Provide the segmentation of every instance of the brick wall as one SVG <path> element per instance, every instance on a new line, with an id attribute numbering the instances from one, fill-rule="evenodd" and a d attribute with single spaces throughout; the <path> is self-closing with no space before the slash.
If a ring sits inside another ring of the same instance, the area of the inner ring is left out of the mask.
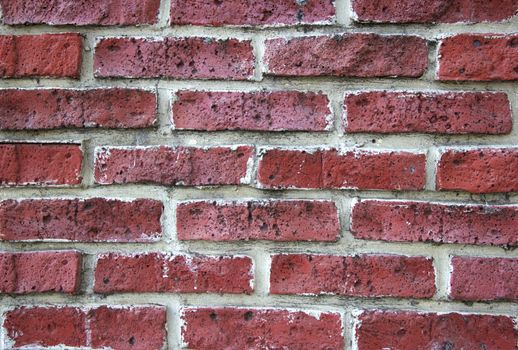
<path id="1" fill-rule="evenodd" d="M 3 21 L 0 27 L 0 327 L 0 348 L 216 349 L 473 350 L 517 350 L 518 337 L 518 151 L 518 33 L 518 0 L 300 0 L 82 0 L 0 0 Z"/>

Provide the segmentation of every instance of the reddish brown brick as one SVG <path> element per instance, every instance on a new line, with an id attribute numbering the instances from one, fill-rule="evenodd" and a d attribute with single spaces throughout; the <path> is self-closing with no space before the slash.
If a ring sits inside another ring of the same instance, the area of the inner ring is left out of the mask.
<path id="1" fill-rule="evenodd" d="M 505 93 L 474 92 L 463 92 L 433 93 L 421 92 L 417 93 L 403 92 L 374 91 L 349 94 L 345 96 L 345 132 L 395 133 L 411 132 L 432 133 L 457 134 L 479 133 L 484 134 L 506 134 L 512 131 L 512 117 L 509 99 Z"/>
<path id="2" fill-rule="evenodd" d="M 184 310 L 182 317 L 184 324 L 182 331 L 183 341 L 189 349 L 327 349 L 344 349 L 341 316 L 336 313 L 321 313 L 317 316 L 301 311 L 291 311 L 274 309 L 206 308 L 190 308 Z"/>
<path id="3" fill-rule="evenodd" d="M 70 293 L 72 294 L 78 292 L 81 281 L 80 275 L 81 271 L 81 254 L 76 251 L 43 251 L 41 252 L 32 252 L 20 253 L 0 252 L 0 293 L 21 294 L 51 292 Z"/>
<path id="4" fill-rule="evenodd" d="M 216 39 L 195 37 L 183 38 L 166 37 L 158 39 L 128 38 L 104 38 L 98 43 L 95 50 L 94 65 L 95 77 L 155 78 L 200 79 L 246 80 L 252 78 L 254 73 L 254 58 L 253 49 L 250 41 L 240 41 L 236 39 L 220 40 Z"/>
<path id="5" fill-rule="evenodd" d="M 273 255 L 270 276 L 270 294 L 308 294 L 313 295 L 330 294 L 365 297 L 380 297 L 431 298 L 435 293 L 435 275 L 432 260 L 424 257 L 410 257 L 391 255 L 375 255 L 341 256 L 293 254 L 289 255 Z"/>
<path id="6" fill-rule="evenodd" d="M 5 200 L 0 202 L 0 240 L 13 241 L 48 240 L 64 240 L 82 242 L 149 242 L 158 240 L 161 236 L 161 218 L 163 207 L 161 202 L 147 199 L 140 199 L 131 201 L 111 200 L 100 198 L 90 199 L 51 199 Z"/>
<path id="7" fill-rule="evenodd" d="M 278 76 L 329 76 L 352 77 L 419 77 L 426 71 L 428 63 L 428 50 L 426 41 L 416 36 L 383 36 L 375 34 L 356 33 L 343 35 L 303 37 L 289 39 L 279 38 L 266 41 L 265 63 L 267 67 L 267 74 Z"/>
<path id="8" fill-rule="evenodd" d="M 0 36 L 0 78 L 44 77 L 61 78 L 79 78 L 81 65 L 82 45 L 81 35 L 73 33 L 61 34 L 23 35 L 18 36 L 14 35 L 4 35 Z"/>
<path id="9" fill-rule="evenodd" d="M 518 236 L 515 231 L 518 226 L 518 206 L 478 205 L 470 205 L 446 203 L 435 203 L 404 201 L 391 201 L 363 200 L 356 203 L 352 210 L 351 231 L 355 238 L 379 240 L 394 242 L 425 242 L 487 245 L 518 246 Z"/>
<path id="10" fill-rule="evenodd" d="M 230 202 L 202 201 L 180 203 L 177 208 L 177 235 L 180 240 L 198 240 L 221 241 L 251 240 L 294 241 L 336 241 L 340 233 L 340 226 L 336 204 L 329 201 L 314 201 L 291 200 L 287 201 L 266 201 Z"/>
<path id="11" fill-rule="evenodd" d="M 95 176 L 96 182 L 101 184 L 144 183 L 153 183 L 165 185 L 202 186 L 209 185 L 236 185 L 247 182 L 247 164 L 252 156 L 253 148 L 248 146 L 202 148 L 186 147 L 162 147 L 131 147 L 127 148 L 105 147 L 98 149 L 95 164 Z"/>
<path id="12" fill-rule="evenodd" d="M 4 143 L 0 143 L 0 185 L 18 186 L 27 185 L 76 185 L 81 183 L 82 152 L 79 145 L 71 144 L 52 144 L 14 143 L 10 144 Z"/>
<path id="13" fill-rule="evenodd" d="M 176 128 L 181 129 L 209 131 L 230 130 L 275 131 L 325 131 L 332 127 L 333 118 L 330 110 L 328 97 L 322 93 L 287 91 L 263 92 L 219 92 L 197 91 L 181 91 L 176 94 L 176 99 L 172 107 L 173 121 Z"/>
<path id="14" fill-rule="evenodd" d="M 476 34 L 461 34 L 441 40 L 439 48 L 439 63 L 436 77 L 440 80 L 451 81 L 483 81 L 514 80 L 518 80 L 518 35 Z"/>
<path id="15" fill-rule="evenodd" d="M 114 253 L 107 253 L 99 256 L 95 272 L 95 282 L 94 291 L 98 293 L 130 292 L 134 293 L 151 292 L 204 293 L 231 293 L 235 294 L 244 293 L 248 294 L 252 293 L 253 263 L 249 257 L 241 257 L 221 256 L 217 257 L 203 256 L 188 256 L 182 255 L 172 256 L 156 253 L 125 255 Z"/>

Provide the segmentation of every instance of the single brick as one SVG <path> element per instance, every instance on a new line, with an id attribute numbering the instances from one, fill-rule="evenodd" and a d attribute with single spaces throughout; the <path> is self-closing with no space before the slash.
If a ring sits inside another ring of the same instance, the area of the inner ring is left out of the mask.
<path id="1" fill-rule="evenodd" d="M 509 100 L 505 93 L 476 92 L 463 92 L 433 93 L 421 92 L 417 93 L 403 92 L 373 91 L 375 92 L 363 92 L 346 95 L 344 105 L 345 132 L 397 133 L 412 132 L 454 134 L 478 133 L 483 134 L 506 134 L 512 131 L 512 115 Z"/>
<path id="2" fill-rule="evenodd" d="M 331 113 L 327 96 L 321 93 L 289 91 L 259 92 L 220 92 L 198 91 L 181 91 L 176 94 L 176 99 L 172 108 L 173 121 L 176 129 L 211 131 L 228 130 L 273 131 L 325 131 L 332 127 L 333 117 Z"/>
<path id="3" fill-rule="evenodd" d="M 76 251 L 44 251 L 40 252 L 28 252 L 20 253 L 0 252 L 0 293 L 21 294 L 52 292 L 69 293 L 73 294 L 77 292 L 80 286 L 81 280 L 81 254 Z"/>
<path id="4" fill-rule="evenodd" d="M 513 192 L 518 191 L 518 149 L 512 148 L 479 148 L 481 149 L 461 150 L 447 150 L 442 154 L 437 167 L 436 185 L 438 190 L 459 190 L 476 193 Z"/>
<path id="5" fill-rule="evenodd" d="M 267 67 L 266 74 L 277 76 L 329 76 L 352 77 L 420 77 L 426 71 L 428 63 L 428 48 L 425 40 L 416 36 L 368 34 L 362 33 L 356 33 L 332 36 L 323 36 L 301 37 L 289 39 L 279 38 L 266 41 L 265 62 Z"/>
<path id="6" fill-rule="evenodd" d="M 331 23 L 334 19 L 335 11 L 334 2 L 330 0 L 310 0 L 302 1 L 280 0 L 260 0 L 251 2 L 238 0 L 222 1 L 190 0 L 192 1 L 172 0 L 171 7 L 171 25 L 207 25 L 211 26 L 234 25 L 282 25 Z"/>
<path id="7" fill-rule="evenodd" d="M 479 81 L 518 80 L 518 34 L 505 35 L 485 34 L 460 34 L 454 36 L 448 37 L 442 40 L 439 45 L 437 78 L 440 80 L 451 81 Z"/>
<path id="8" fill-rule="evenodd" d="M 252 78 L 254 73 L 254 56 L 251 41 L 240 41 L 236 39 L 219 40 L 217 39 L 196 37 L 184 38 L 167 37 L 156 39 L 132 38 L 105 38 L 100 40 L 95 48 L 94 67 L 95 77 L 155 78 L 201 79 L 247 80 Z"/>
<path id="9" fill-rule="evenodd" d="M 270 149 L 265 149 L 260 152 L 262 156 L 259 163 L 258 178 L 261 187 L 278 189 L 285 188 L 358 189 L 401 190 L 420 190 L 424 188 L 425 182 L 425 166 L 426 158 L 425 154 L 400 151 L 391 151 L 341 150 L 334 149 L 301 151 L 302 150 Z"/>
<path id="10" fill-rule="evenodd" d="M 158 147 L 130 147 L 126 148 L 108 147 L 99 148 L 96 150 L 95 175 L 96 182 L 102 184 L 145 183 L 154 183 L 164 185 L 203 186 L 208 185 L 238 185 L 242 183 L 247 183 L 247 164 L 251 159 L 254 148 L 247 146 L 202 148 L 186 147 L 173 147 L 162 146 Z"/>
<path id="11" fill-rule="evenodd" d="M 95 282 L 94 291 L 98 293 L 130 292 L 134 293 L 151 292 L 207 293 L 244 293 L 248 294 L 252 293 L 253 270 L 253 264 L 251 259 L 247 257 L 241 257 L 221 256 L 217 257 L 201 256 L 186 256 L 182 255 L 172 256 L 156 253 L 151 253 L 128 255 L 123 255 L 115 253 L 107 253 L 99 256 L 95 272 Z"/>
<path id="12" fill-rule="evenodd" d="M 470 205 L 446 203 L 433 203 L 409 201 L 393 201 L 363 200 L 355 203 L 352 210 L 351 223 L 351 231 L 355 238 L 362 239 L 382 240 L 392 242 L 425 242 L 488 245 L 496 245 L 512 247 L 518 245 L 518 236 L 515 231 L 518 226 L 518 206 L 478 205 Z"/>
<path id="13" fill-rule="evenodd" d="M 13 130 L 30 130 L 64 128 L 91 128 L 95 127 L 108 128 L 141 128 L 154 126 L 156 119 L 156 95 L 151 92 L 141 90 L 116 88 L 112 89 L 75 90 L 67 89 L 44 89 L 32 90 L 12 89 L 0 90 L 0 129 Z"/>
<path id="14" fill-rule="evenodd" d="M 352 5 L 353 10 L 357 19 L 362 22 L 408 23 L 458 23 L 497 22 L 512 18 L 518 9 L 518 2 L 514 0 L 487 0 L 483 1 L 473 0 L 433 0 L 425 2 L 421 0 L 380 0 L 376 1 L 366 0 L 353 0 Z"/>
<path id="15" fill-rule="evenodd" d="M 208 308 L 185 308 L 182 316 L 183 324 L 182 331 L 183 341 L 189 349 L 205 350 L 216 349 L 344 349 L 341 316 L 336 313 L 320 313 L 316 316 L 312 313 L 274 309 Z"/>
<path id="16" fill-rule="evenodd" d="M 161 219 L 163 208 L 161 201 L 145 199 L 139 199 L 131 201 L 111 200 L 100 198 L 90 199 L 45 199 L 5 200 L 0 202 L 0 241 L 63 240 L 82 242 L 148 242 L 157 241 L 162 236 Z"/>
<path id="17" fill-rule="evenodd" d="M 244 240 L 299 241 L 318 241 L 333 242 L 338 239 L 340 232 L 340 226 L 337 208 L 334 202 L 326 201 L 301 200 L 261 201 L 256 201 L 243 202 L 229 201 L 225 202 L 209 201 L 183 202 L 179 204 L 176 211 L 177 233 L 179 239 L 186 240 L 229 241 Z"/>
<path id="18" fill-rule="evenodd" d="M 450 286 L 450 298 L 459 300 L 480 301 L 505 300 L 518 300 L 518 259 L 498 258 L 466 257 L 457 256 L 452 258 L 451 266 L 452 266 Z M 514 226 L 516 239 L 516 226 Z"/>
<path id="19" fill-rule="evenodd" d="M 80 34 L 70 33 L 65 34 L 15 35 L 0 35 L 0 78 L 44 77 L 61 78 L 79 78 L 81 65 L 82 45 L 82 40 Z"/>
<path id="20" fill-rule="evenodd" d="M 368 311 L 360 314 L 356 329 L 358 350 L 383 349 L 494 349 L 515 349 L 518 338 L 512 318 L 504 316 L 476 315 L 452 313 L 445 314 L 407 312 Z"/>
<path id="21" fill-rule="evenodd" d="M 81 183 L 82 152 L 79 145 L 75 144 L 53 144 L 19 143 L 0 143 L 0 185 L 16 186 L 31 185 L 76 185 Z"/>
<path id="22" fill-rule="evenodd" d="M 39 0 L 36 2 L 32 0 L 0 0 L 3 13 L 3 20 L 5 24 L 18 24 L 83 25 L 129 25 L 152 24 L 157 23 L 157 19 L 160 0 L 109 0 L 105 1 L 91 0 L 82 0 L 79 7 L 76 2 L 69 0 Z"/>
<path id="23" fill-rule="evenodd" d="M 421 257 L 410 257 L 389 255 L 329 256 L 331 255 L 282 254 L 272 256 L 270 279 L 270 294 L 306 294 L 313 295 L 332 294 L 348 296 L 373 297 L 431 298 L 435 293 L 435 276 L 432 259 Z"/>

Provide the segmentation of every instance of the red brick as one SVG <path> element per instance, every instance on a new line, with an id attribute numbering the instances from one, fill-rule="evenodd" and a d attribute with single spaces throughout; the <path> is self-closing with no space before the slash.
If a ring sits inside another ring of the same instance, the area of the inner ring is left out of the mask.
<path id="1" fill-rule="evenodd" d="M 463 92 L 433 93 L 421 92 L 417 93 L 403 92 L 374 91 L 349 94 L 345 98 L 345 132 L 397 133 L 410 132 L 456 134 L 478 133 L 483 134 L 506 134 L 512 131 L 512 117 L 509 99 L 505 93 L 472 92 Z"/>
<path id="2" fill-rule="evenodd" d="M 505 300 L 518 300 L 518 259 L 470 257 L 462 257 L 458 256 L 452 258 L 451 267 L 452 265 L 451 277 L 450 298 L 459 300 L 480 301 Z M 516 232 L 516 226 L 514 226 Z"/>
<path id="3" fill-rule="evenodd" d="M 32 0 L 0 0 L 3 13 L 3 20 L 5 24 L 39 24 L 62 25 L 68 24 L 77 25 L 128 25 L 151 24 L 157 23 L 157 19 L 160 0 L 112 0 L 108 1 L 88 0 L 82 0 L 80 6 L 69 0 L 39 0 L 35 2 Z"/>
<path id="4" fill-rule="evenodd" d="M 131 307 L 119 308 L 104 306 L 89 311 L 88 316 L 90 321 L 91 339 L 91 344 L 92 348 L 108 348 L 120 350 L 158 350 L 166 348 L 166 308 L 161 306 Z"/>
<path id="5" fill-rule="evenodd" d="M 317 316 L 301 311 L 294 311 L 271 309 L 212 308 L 185 308 L 182 316 L 184 324 L 182 331 L 183 340 L 188 348 L 201 350 L 210 349 L 344 349 L 341 316 L 336 313 L 321 313 Z"/>
<path id="6" fill-rule="evenodd" d="M 352 77 L 419 77 L 426 71 L 428 63 L 428 50 L 426 41 L 416 36 L 399 36 L 389 35 L 383 36 L 375 34 L 355 33 L 342 35 L 303 37 L 289 39 L 281 38 L 266 41 L 265 63 L 267 67 L 267 74 L 278 76 L 329 76 Z"/>
<path id="7" fill-rule="evenodd" d="M 108 128 L 140 128 L 153 126 L 156 120 L 156 94 L 147 91 L 130 89 L 97 89 L 87 90 L 53 89 L 23 90 L 19 89 L 0 90 L 0 129 L 13 130 L 30 130 L 64 128 L 91 128 L 95 127 Z"/>
<path id="8" fill-rule="evenodd" d="M 513 321 L 510 317 L 500 316 L 462 314 L 452 313 L 446 314 L 403 312 L 370 311 L 360 314 L 356 329 L 358 350 L 383 349 L 510 349 L 515 349 L 518 338 Z"/>
<path id="9" fill-rule="evenodd" d="M 404 201 L 391 201 L 363 200 L 356 203 L 352 210 L 351 231 L 355 238 L 379 240 L 394 242 L 425 242 L 487 245 L 518 246 L 518 237 L 516 233 L 516 227 L 518 227 L 518 206 L 478 205 L 469 205 L 446 203 L 435 203 Z"/>
<path id="10" fill-rule="evenodd" d="M 96 77 L 156 78 L 199 79 L 247 80 L 252 78 L 254 73 L 254 58 L 253 49 L 250 41 L 240 41 L 236 39 L 220 40 L 216 39 L 195 37 L 185 38 L 166 37 L 158 39 L 128 38 L 109 38 L 103 39 L 96 45 L 94 61 L 94 73 Z"/>
<path id="11" fill-rule="evenodd" d="M 21 307 L 7 312 L 5 318 L 4 326 L 6 330 L 6 337 L 13 341 L 15 349 L 23 347 L 29 349 L 62 345 L 69 347 L 83 347 L 87 345 L 86 326 L 86 318 L 84 313 L 81 309 L 70 307 Z"/>
<path id="12" fill-rule="evenodd" d="M 95 164 L 95 176 L 96 182 L 101 184 L 144 183 L 153 183 L 165 185 L 202 186 L 209 185 L 237 185 L 247 182 L 247 164 L 252 157 L 253 147 L 246 146 L 201 148 L 187 147 L 162 147 L 130 147 L 126 148 L 106 147 L 98 149 Z"/>
<path id="13" fill-rule="evenodd" d="M 460 150 L 447 150 L 442 154 L 437 168 L 436 185 L 438 190 L 459 190 L 475 193 L 511 192 L 518 191 L 518 149 L 510 148 L 480 148 L 482 149 Z"/>
<path id="14" fill-rule="evenodd" d="M 440 43 L 438 52 L 439 58 L 437 76 L 438 80 L 453 81 L 479 81 L 518 80 L 518 35 L 474 34 L 461 34 L 443 39 Z"/>
<path id="15" fill-rule="evenodd" d="M 343 151 L 334 149 L 301 151 L 297 150 L 272 149 L 263 151 L 258 170 L 258 178 L 261 186 L 265 188 L 307 188 L 340 189 L 417 190 L 423 189 L 425 184 L 425 166 L 426 158 L 425 154 L 399 151 L 383 151 L 351 150 Z"/>
<path id="16" fill-rule="evenodd" d="M 76 185 L 81 183 L 82 152 L 79 145 L 73 144 L 58 144 L 14 143 L 10 144 L 4 143 L 0 143 L 0 185 L 18 186 L 27 185 Z"/>
<path id="17" fill-rule="evenodd" d="M 498 22 L 512 17 L 518 9 L 518 3 L 514 0 L 488 0 L 484 1 L 470 0 L 433 0 L 425 2 L 421 0 L 381 0 L 377 1 L 363 0 L 353 0 L 352 7 L 358 20 L 364 22 L 409 23 L 457 23 Z"/>
<path id="18" fill-rule="evenodd" d="M 172 112 L 175 128 L 180 129 L 209 131 L 230 130 L 275 131 L 324 131 L 332 127 L 332 117 L 327 96 L 321 93 L 288 91 L 262 92 L 219 92 L 197 91 L 181 91 L 176 94 L 176 100 L 173 105 Z"/>
<path id="19" fill-rule="evenodd" d="M 339 238 L 340 226 L 336 205 L 329 201 L 314 201 L 290 200 L 288 201 L 265 201 L 231 202 L 201 201 L 180 203 L 177 208 L 177 234 L 179 239 L 186 240 L 229 241 L 244 240 L 297 241 L 318 241 L 333 242 Z"/>
<path id="20" fill-rule="evenodd" d="M 308 294 L 313 295 L 332 294 L 348 296 L 375 297 L 431 298 L 435 293 L 435 275 L 432 260 L 424 257 L 410 257 L 391 255 L 373 255 L 341 256 L 293 254 L 289 255 L 273 255 L 270 277 L 270 294 Z"/>
<path id="21" fill-rule="evenodd" d="M 334 19 L 335 9 L 331 0 L 317 0 L 297 1 L 261 0 L 250 2 L 238 0 L 220 1 L 193 0 L 188 2 L 180 0 L 172 0 L 171 9 L 171 25 L 207 25 L 211 26 L 234 25 L 272 25 L 315 24 L 329 23 Z"/>
<path id="22" fill-rule="evenodd" d="M 23 35 L 18 36 L 12 35 L 4 35 L 0 36 L 0 78 L 44 77 L 61 78 L 79 78 L 81 65 L 82 41 L 80 34 L 71 33 L 61 34 Z"/>
<path id="23" fill-rule="evenodd" d="M 40 252 L 30 252 L 20 253 L 0 252 L 0 293 L 21 294 L 52 292 L 69 293 L 73 294 L 79 291 L 81 280 L 81 254 L 76 251 L 44 251 Z"/>
<path id="24" fill-rule="evenodd" d="M 0 241 L 63 240 L 82 242 L 148 242 L 157 241 L 161 236 L 161 218 L 163 207 L 161 202 L 147 199 L 140 199 L 131 201 L 111 200 L 100 198 L 90 199 L 49 199 L 5 200 L 0 202 Z"/>

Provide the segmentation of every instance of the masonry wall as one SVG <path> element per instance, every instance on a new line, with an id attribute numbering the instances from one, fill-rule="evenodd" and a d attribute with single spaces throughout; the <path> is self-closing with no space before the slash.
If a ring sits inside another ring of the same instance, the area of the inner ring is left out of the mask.
<path id="1" fill-rule="evenodd" d="M 142 0 L 138 1 L 0 0 L 3 21 L 0 27 L 0 319 L 0 348 L 223 349 L 451 349 L 517 350 L 518 278 L 518 134 L 515 124 L 518 113 L 518 2 L 514 0 L 483 1 L 257 0 Z"/>

